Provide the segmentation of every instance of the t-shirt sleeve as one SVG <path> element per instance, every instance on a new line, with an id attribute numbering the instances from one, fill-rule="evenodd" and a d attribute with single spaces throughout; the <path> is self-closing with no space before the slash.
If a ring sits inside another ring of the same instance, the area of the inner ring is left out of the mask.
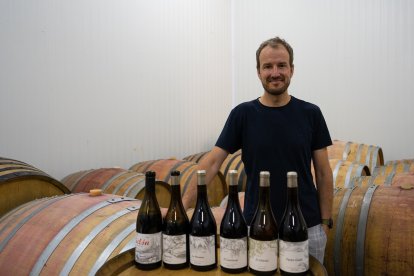
<path id="1" fill-rule="evenodd" d="M 322 113 L 320 109 L 317 107 L 315 114 L 315 125 L 313 133 L 312 150 L 312 151 L 324 148 L 329 146 L 333 144 L 331 138 L 326 122 Z"/>
<path id="2" fill-rule="evenodd" d="M 241 114 L 237 108 L 234 108 L 231 112 L 216 143 L 216 146 L 221 148 L 227 151 L 232 154 L 236 151 L 241 148 L 242 132 L 242 121 Z"/>

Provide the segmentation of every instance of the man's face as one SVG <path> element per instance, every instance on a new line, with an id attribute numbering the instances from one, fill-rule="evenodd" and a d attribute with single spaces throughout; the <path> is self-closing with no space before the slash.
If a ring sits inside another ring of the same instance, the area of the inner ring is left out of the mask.
<path id="1" fill-rule="evenodd" d="M 272 95 L 280 95 L 287 91 L 290 84 L 290 80 L 293 74 L 293 67 L 290 66 L 289 61 L 289 53 L 282 45 L 278 45 L 276 49 L 269 46 L 263 48 L 259 56 L 260 66 L 258 72 L 259 79 L 261 80 L 263 87 L 265 91 Z"/>

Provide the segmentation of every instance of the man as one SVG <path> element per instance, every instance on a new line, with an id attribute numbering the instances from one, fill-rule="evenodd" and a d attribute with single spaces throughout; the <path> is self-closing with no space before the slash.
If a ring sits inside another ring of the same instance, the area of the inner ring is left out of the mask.
<path id="1" fill-rule="evenodd" d="M 282 39 L 276 37 L 262 43 L 256 53 L 257 73 L 264 89 L 263 95 L 258 99 L 238 105 L 231 112 L 214 148 L 210 152 L 199 164 L 198 168 L 207 170 L 206 180 L 208 184 L 216 174 L 226 157 L 241 148 L 247 179 L 245 198 L 244 215 L 248 225 L 252 220 L 258 200 L 259 182 L 259 171 L 270 171 L 270 198 L 273 212 L 278 223 L 281 221 L 287 199 L 287 171 L 294 171 L 298 172 L 299 198 L 302 211 L 308 227 L 309 245 L 309 252 L 321 262 L 323 262 L 329 224 L 332 224 L 331 216 L 333 197 L 333 185 L 332 172 L 328 161 L 327 146 L 332 144 L 331 138 L 322 113 L 316 105 L 303 101 L 292 96 L 287 92 L 294 71 L 293 58 L 293 51 L 290 45 Z M 184 205 L 188 207 L 190 202 L 195 200 L 196 190 L 195 178 L 183 198 Z M 311 171 L 311 160 L 315 171 L 316 188 L 313 182 Z"/>

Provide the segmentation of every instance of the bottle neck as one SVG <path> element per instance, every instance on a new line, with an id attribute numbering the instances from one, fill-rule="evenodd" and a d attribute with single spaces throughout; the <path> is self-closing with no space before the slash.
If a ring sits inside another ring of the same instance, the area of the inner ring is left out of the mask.
<path id="1" fill-rule="evenodd" d="M 156 196 L 155 195 L 155 178 L 146 178 L 145 185 L 145 196 L 150 197 Z"/>
<path id="2" fill-rule="evenodd" d="M 228 198 L 229 206 L 231 202 L 239 203 L 238 192 L 238 186 L 236 185 L 230 185 L 229 188 Z"/>
<path id="3" fill-rule="evenodd" d="M 298 206 L 298 201 L 299 203 L 298 196 L 298 188 L 296 187 L 289 188 L 289 187 L 287 188 L 288 204 L 290 204 L 296 206 Z"/>
<path id="4" fill-rule="evenodd" d="M 208 201 L 207 200 L 207 189 L 206 185 L 197 185 L 197 205 L 200 201 L 200 203 Z"/>
<path id="5" fill-rule="evenodd" d="M 175 204 L 177 203 L 181 203 L 181 196 L 180 185 L 172 185 L 171 188 L 171 203 Z"/>
<path id="6" fill-rule="evenodd" d="M 260 187 L 259 190 L 259 205 L 262 209 L 263 208 L 267 206 L 270 206 L 270 204 L 268 204 L 270 201 L 270 187 Z"/>

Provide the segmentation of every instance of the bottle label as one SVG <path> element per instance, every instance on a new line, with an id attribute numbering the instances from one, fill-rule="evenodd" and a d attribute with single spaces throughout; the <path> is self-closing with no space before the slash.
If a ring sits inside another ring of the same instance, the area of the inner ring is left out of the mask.
<path id="1" fill-rule="evenodd" d="M 155 263 L 161 261 L 162 247 L 161 232 L 152 234 L 148 234 L 138 233 L 136 238 L 135 257 L 136 262 L 143 264 L 148 264 Z"/>
<path id="2" fill-rule="evenodd" d="M 194 236 L 190 235 L 190 260 L 191 264 L 201 266 L 206 266 L 214 264 L 216 262 L 215 247 L 215 235 L 203 237 Z"/>
<path id="3" fill-rule="evenodd" d="M 280 257 L 279 255 L 280 261 L 280 268 L 284 271 L 294 273 L 306 272 L 309 268 L 309 255 L 308 240 L 301 242 L 292 242 L 284 241 L 280 240 Z"/>
<path id="4" fill-rule="evenodd" d="M 187 261 L 186 242 L 186 236 L 185 234 L 181 235 L 169 235 L 163 234 L 163 260 L 165 263 L 172 264 L 181 264 L 186 262 Z"/>
<path id="5" fill-rule="evenodd" d="M 246 267 L 247 265 L 247 237 L 239 239 L 231 239 L 220 237 L 220 265 L 226 268 L 234 269 Z"/>
<path id="6" fill-rule="evenodd" d="M 277 269 L 278 241 L 277 239 L 269 241 L 262 241 L 249 238 L 249 266 L 253 269 L 259 271 L 272 271 Z"/>

